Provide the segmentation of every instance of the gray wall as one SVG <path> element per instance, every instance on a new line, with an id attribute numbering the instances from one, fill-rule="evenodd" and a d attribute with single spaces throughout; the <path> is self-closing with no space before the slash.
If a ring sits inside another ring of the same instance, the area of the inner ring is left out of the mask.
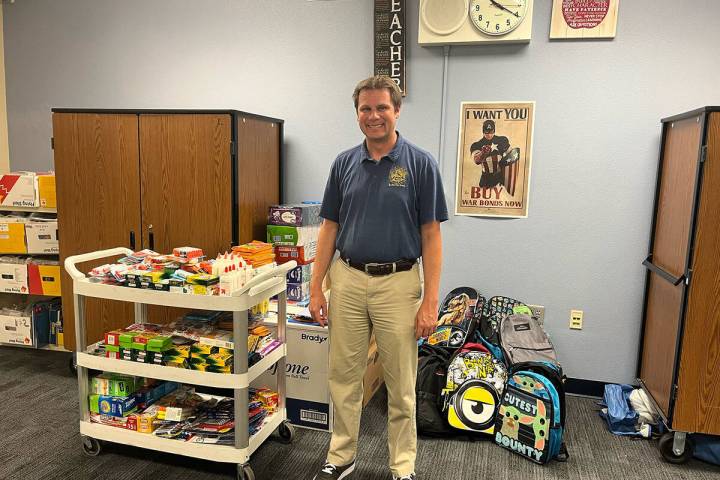
<path id="1" fill-rule="evenodd" d="M 504 294 L 547 306 L 547 325 L 569 376 L 596 380 L 624 382 L 634 379 L 641 314 L 644 273 L 640 263 L 646 254 L 659 142 L 659 118 L 720 101 L 716 80 L 720 75 L 716 46 L 720 44 L 720 1 L 688 0 L 680 9 L 676 0 L 625 0 L 621 2 L 617 38 L 612 41 L 548 42 L 551 1 L 537 0 L 531 44 L 522 46 L 452 47 L 449 60 L 446 142 L 439 156 L 449 205 L 453 202 L 459 105 L 462 100 L 535 100 L 537 104 L 529 219 L 501 220 L 453 217 L 444 225 L 445 257 L 441 294 L 466 283 L 489 295 Z M 288 155 L 286 175 L 287 200 L 319 199 L 330 164 L 337 152 L 361 141 L 349 98 L 355 82 L 372 72 L 372 0 L 307 1 L 303 0 L 154 0 L 22 0 L 4 6 L 4 17 L 11 166 L 15 169 L 46 169 L 52 167 L 50 107 L 155 108 L 234 108 L 285 118 Z M 438 153 L 443 65 L 443 49 L 417 47 L 417 7 L 409 0 L 408 35 L 410 42 L 407 96 L 399 126 L 403 134 L 434 153 Z M 585 310 L 584 330 L 568 331 L 570 308 Z"/>

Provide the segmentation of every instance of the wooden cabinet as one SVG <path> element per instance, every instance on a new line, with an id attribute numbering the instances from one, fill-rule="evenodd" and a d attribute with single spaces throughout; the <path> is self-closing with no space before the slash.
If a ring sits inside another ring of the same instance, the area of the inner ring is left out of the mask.
<path id="1" fill-rule="evenodd" d="M 639 366 L 639 378 L 644 388 L 652 397 L 672 429 L 677 431 L 720 434 L 720 384 L 717 380 L 717 366 L 720 362 L 720 311 L 716 305 L 720 287 L 720 175 L 720 107 L 708 107 L 662 120 L 662 143 L 658 173 L 655 207 L 648 258 L 644 261 L 647 271 L 643 325 Z"/>
<path id="2" fill-rule="evenodd" d="M 61 261 L 70 255 L 119 246 L 126 246 L 135 250 L 149 248 L 165 253 L 177 246 L 198 246 L 211 255 L 252 239 L 264 239 L 268 205 L 281 201 L 281 167 L 284 121 L 233 110 L 211 111 L 85 110 L 53 109 L 53 139 L 57 189 Z M 87 299 L 88 342 L 98 341 L 106 331 L 131 324 L 135 317 L 131 307 L 113 302 Z M 63 306 L 66 346 L 73 350 L 75 343 L 73 303 L 69 280 L 66 275 L 63 282 Z M 150 321 L 167 322 L 178 313 L 157 307 L 149 311 Z"/>

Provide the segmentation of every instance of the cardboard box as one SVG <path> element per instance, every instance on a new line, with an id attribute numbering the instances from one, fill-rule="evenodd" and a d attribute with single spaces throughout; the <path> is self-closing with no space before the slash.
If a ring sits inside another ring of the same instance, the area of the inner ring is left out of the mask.
<path id="1" fill-rule="evenodd" d="M 288 323 L 286 331 L 287 341 L 286 376 L 287 398 L 286 404 L 288 420 L 296 426 L 332 432 L 333 418 L 333 407 L 329 392 L 328 377 L 329 331 L 324 327 Z M 371 378 L 366 375 L 363 384 L 373 386 L 364 390 L 369 395 L 374 394 L 382 383 L 382 375 L 378 379 L 376 366 L 379 362 L 376 353 L 377 349 L 373 337 L 368 354 L 368 364 L 373 366 L 373 370 L 369 370 Z M 273 390 L 277 389 L 276 366 L 273 366 L 252 382 L 252 386 L 257 388 L 266 386 Z M 264 323 L 275 332 L 276 320 L 272 317 Z M 363 398 L 363 405 L 367 404 L 371 397 Z"/>
<path id="2" fill-rule="evenodd" d="M 14 172 L 5 174 L 0 177 L 0 205 L 4 206 L 23 207 L 36 207 L 39 205 L 36 184 L 36 176 L 34 172 Z"/>
<path id="3" fill-rule="evenodd" d="M 376 342 L 373 340 L 370 345 L 368 354 L 366 370 L 363 382 L 363 408 L 367 405 L 384 382 L 382 365 L 379 359 L 379 353 Z"/>
<path id="4" fill-rule="evenodd" d="M 313 242 L 304 246 L 278 246 L 274 247 L 275 255 L 275 261 L 278 265 L 289 261 L 294 260 L 300 265 L 305 265 L 313 262 L 316 254 L 317 242 Z"/>
<path id="5" fill-rule="evenodd" d="M 27 253 L 55 254 L 59 253 L 59 247 L 57 235 L 58 227 L 56 220 L 51 222 L 28 222 L 25 226 L 25 235 L 27 243 Z"/>
<path id="6" fill-rule="evenodd" d="M 0 219 L 0 253 L 27 253 L 26 238 L 26 225 L 11 218 L 3 217 L 5 218 Z"/>
<path id="7" fill-rule="evenodd" d="M 56 191 L 55 172 L 42 172 L 37 174 L 37 185 L 39 206 L 45 208 L 57 208 Z"/>
<path id="8" fill-rule="evenodd" d="M 269 210 L 268 220 L 268 224 L 275 225 L 300 226 L 319 225 L 322 220 L 319 216 L 321 204 L 317 203 L 310 203 L 306 204 L 299 204 L 279 205 L 271 206 Z"/>
<path id="9" fill-rule="evenodd" d="M 295 284 L 287 283 L 287 300 L 293 301 L 302 302 L 309 299 L 310 293 L 310 286 L 309 282 L 299 284 Z"/>
<path id="10" fill-rule="evenodd" d="M 307 264 L 303 265 L 299 265 L 287 273 L 287 283 L 305 283 L 310 281 L 312 273 L 314 262 Z"/>
<path id="11" fill-rule="evenodd" d="M 319 226 L 315 225 L 309 226 L 299 226 L 267 225 L 267 242 L 276 246 L 280 245 L 299 246 L 304 246 L 313 243 L 317 243 L 319 231 Z"/>
<path id="12" fill-rule="evenodd" d="M 135 396 L 117 397 L 106 395 L 91 394 L 89 397 L 89 406 L 92 413 L 112 416 L 115 417 L 125 417 L 136 411 L 136 400 Z"/>
<path id="13" fill-rule="evenodd" d="M 28 294 L 29 290 L 26 264 L 4 263 L 0 263 L 0 292 Z"/>
<path id="14" fill-rule="evenodd" d="M 49 322 L 49 315 L 47 305 L 41 304 L 45 306 L 39 306 L 33 309 L 32 313 L 28 315 L 0 315 L 0 344 L 4 343 L 7 344 L 29 346 L 36 348 L 48 344 L 50 327 Z"/>
<path id="15" fill-rule="evenodd" d="M 33 263 L 27 264 L 29 294 L 40 295 L 61 296 L 61 269 L 59 265 L 41 265 Z"/>

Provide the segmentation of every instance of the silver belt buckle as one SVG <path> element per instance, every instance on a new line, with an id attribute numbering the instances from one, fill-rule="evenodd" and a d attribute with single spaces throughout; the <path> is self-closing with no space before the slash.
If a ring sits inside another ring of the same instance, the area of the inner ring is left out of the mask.
<path id="1" fill-rule="evenodd" d="M 366 274 L 374 276 L 374 275 L 369 272 L 368 267 L 374 267 L 380 264 L 376 263 L 366 263 L 364 267 L 364 270 Z"/>

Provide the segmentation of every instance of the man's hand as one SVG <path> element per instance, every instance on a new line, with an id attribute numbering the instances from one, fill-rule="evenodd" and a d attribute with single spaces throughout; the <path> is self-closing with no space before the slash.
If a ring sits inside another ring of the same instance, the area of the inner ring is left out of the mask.
<path id="1" fill-rule="evenodd" d="M 423 300 L 423 301 L 416 315 L 416 339 L 427 337 L 434 332 L 436 325 L 438 305 L 436 301 L 433 306 L 431 302 Z"/>
<path id="2" fill-rule="evenodd" d="M 321 288 L 315 290 L 311 290 L 309 309 L 313 320 L 318 323 L 323 327 L 327 325 L 328 313 L 328 307 L 326 298 Z"/>

